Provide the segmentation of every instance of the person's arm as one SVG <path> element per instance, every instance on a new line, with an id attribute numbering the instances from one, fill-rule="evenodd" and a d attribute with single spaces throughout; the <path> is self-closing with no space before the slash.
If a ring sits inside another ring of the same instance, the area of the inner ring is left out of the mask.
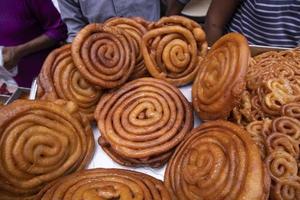
<path id="1" fill-rule="evenodd" d="M 190 1 L 188 0 L 165 0 L 166 7 L 166 11 L 165 15 L 167 16 L 176 15 L 180 15 L 182 10 L 183 10 L 184 6 Z"/>
<path id="2" fill-rule="evenodd" d="M 205 21 L 205 30 L 208 42 L 210 46 L 224 34 L 225 29 L 226 25 L 230 22 L 230 20 L 235 12 L 241 1 L 242 0 L 225 0 L 227 1 L 221 0 L 212 0 L 211 4 L 208 11 Z"/>
<path id="3" fill-rule="evenodd" d="M 85 26 L 89 23 L 87 19 L 83 16 L 81 8 L 79 2 L 75 2 L 74 0 L 58 0 L 59 10 L 60 8 L 62 18 L 65 23 L 66 23 L 68 30 L 68 37 L 67 42 L 72 42 L 72 41 L 78 32 Z"/>
<path id="4" fill-rule="evenodd" d="M 9 69 L 15 66 L 21 58 L 44 49 L 46 49 L 55 45 L 60 41 L 64 40 L 66 37 L 66 27 L 62 21 L 58 12 L 54 6 L 51 0 L 27 0 L 26 4 L 28 8 L 32 14 L 39 22 L 44 30 L 43 34 L 25 43 L 16 46 L 6 47 L 3 48 L 3 54 L 4 66 Z"/>
<path id="5" fill-rule="evenodd" d="M 26 43 L 16 46 L 8 47 L 4 47 L 2 51 L 3 51 L 3 57 L 4 67 L 9 70 L 10 69 L 17 65 L 17 64 L 21 58 L 26 56 L 32 53 L 34 53 L 47 48 L 54 46 L 57 42 L 46 35 L 44 34 Z"/>

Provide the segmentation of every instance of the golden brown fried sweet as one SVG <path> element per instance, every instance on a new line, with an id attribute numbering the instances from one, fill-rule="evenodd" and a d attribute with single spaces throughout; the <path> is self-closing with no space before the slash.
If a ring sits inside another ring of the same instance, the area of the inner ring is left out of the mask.
<path id="1" fill-rule="evenodd" d="M 271 199 L 274 200 L 296 200 L 300 199 L 300 178 L 298 177 L 292 177 L 288 179 L 282 179 L 280 182 L 276 183 L 274 187 L 272 188 L 274 191 L 271 195 Z"/>
<path id="2" fill-rule="evenodd" d="M 300 154 L 299 147 L 299 142 L 298 142 L 291 137 L 285 134 L 273 132 L 269 137 L 265 138 L 267 149 L 268 147 L 268 154 L 270 154 L 275 151 L 284 151 L 291 155 L 292 156 L 297 159 L 299 158 L 299 152 Z"/>
<path id="3" fill-rule="evenodd" d="M 298 102 L 293 102 L 295 103 L 290 103 L 283 106 L 281 112 L 282 115 L 285 116 L 291 117 L 300 120 L 300 103 Z"/>
<path id="4" fill-rule="evenodd" d="M 260 141 L 263 145 L 266 150 L 266 154 L 264 156 L 267 167 L 272 180 L 271 189 L 271 200 L 291 200 L 298 199 L 300 194 L 299 186 L 299 144 L 300 146 L 299 129 L 300 121 L 294 118 L 286 116 L 282 116 L 284 117 L 279 117 L 272 120 L 267 124 L 263 121 L 256 121 L 249 124 L 246 129 L 254 140 L 256 139 L 255 135 L 260 136 Z M 288 114 L 293 112 L 284 112 L 290 108 L 289 107 L 285 107 L 282 112 Z M 295 107 L 295 104 L 291 105 Z"/>
<path id="5" fill-rule="evenodd" d="M 277 150 L 269 154 L 265 161 L 268 168 L 269 173 L 273 181 L 280 182 L 281 178 L 282 179 L 293 177 L 296 177 L 298 172 L 298 168 L 296 159 L 293 156 L 286 152 L 281 150 Z"/>
<path id="6" fill-rule="evenodd" d="M 141 49 L 142 42 L 142 38 L 143 36 L 148 30 L 147 26 L 148 22 L 140 18 L 124 18 L 116 17 L 110 19 L 106 21 L 104 25 L 107 26 L 113 26 L 124 29 L 133 39 L 133 44 L 135 51 L 135 56 L 136 60 L 135 67 L 132 74 L 132 75 L 128 78 L 132 80 L 134 79 L 143 77 L 148 76 L 148 72 L 145 66 L 143 57 Z"/>
<path id="7" fill-rule="evenodd" d="M 250 52 L 246 38 L 237 33 L 231 33 L 224 36 L 215 43 L 201 64 L 201 67 L 193 84 L 192 93 L 192 97 L 193 105 L 202 120 L 224 119 L 228 117 L 233 108 L 240 103 L 241 95 L 245 88 L 245 76 L 247 71 Z"/>
<path id="8" fill-rule="evenodd" d="M 268 151 L 267 153 L 266 139 L 271 133 L 271 123 L 272 121 L 268 119 L 264 119 L 266 120 L 257 121 L 253 121 L 253 122 L 248 124 L 246 127 L 247 132 L 249 133 L 252 139 L 258 147 L 259 147 L 262 158 L 265 159 L 267 155 Z"/>
<path id="9" fill-rule="evenodd" d="M 125 31 L 119 28 L 104 26 L 101 24 L 89 24 L 80 31 L 75 38 L 72 44 L 72 56 L 75 65 L 84 77 L 90 82 L 102 88 L 112 88 L 117 87 L 125 83 L 128 78 L 133 72 L 135 64 L 135 57 L 136 53 L 131 36 Z"/>
<path id="10" fill-rule="evenodd" d="M 266 200 L 268 197 L 270 180 L 263 162 L 260 156 L 258 148 L 244 130 L 236 125 L 225 121 L 219 120 L 205 123 L 193 130 L 191 134 L 186 137 L 176 150 L 168 164 L 165 174 L 165 183 L 170 192 L 172 199 L 187 200 L 201 199 L 210 200 L 222 199 L 239 200 L 245 199 L 258 200 Z"/>
<path id="11" fill-rule="evenodd" d="M 291 103 L 300 101 L 300 66 L 299 68 L 300 60 L 300 52 L 299 48 L 278 52 L 273 51 L 264 53 L 254 57 L 251 60 L 246 77 L 247 85 L 247 93 L 250 94 L 248 97 L 251 103 L 245 110 L 245 101 L 242 101 L 241 104 L 234 108 L 233 117 L 232 119 L 239 124 L 245 125 L 250 122 L 257 120 L 261 120 L 265 118 L 269 118 L 273 119 L 282 115 L 281 110 L 284 105 Z"/>
<path id="12" fill-rule="evenodd" d="M 286 79 L 270 79 L 264 83 L 264 85 L 259 88 L 257 93 L 259 97 L 262 106 L 261 107 L 264 112 L 268 115 L 273 116 L 280 116 L 282 106 L 291 102 L 299 101 L 300 99 L 300 88 L 296 87 L 290 82 Z"/>
<path id="13" fill-rule="evenodd" d="M 287 135 L 291 137 L 295 140 L 299 142 L 300 142 L 300 122 L 296 119 L 291 117 L 283 116 L 284 117 L 275 118 L 272 122 L 272 128 L 273 132 L 281 133 Z"/>
<path id="14" fill-rule="evenodd" d="M 187 18 L 179 16 L 173 16 L 169 17 L 163 17 L 157 22 L 151 25 L 151 30 L 146 33 L 143 38 L 142 49 L 145 64 L 149 72 L 153 77 L 165 80 L 170 83 L 176 86 L 181 86 L 189 83 L 194 80 L 200 66 L 199 65 L 207 51 L 207 43 L 205 34 L 200 25 L 193 21 Z"/>
<path id="15" fill-rule="evenodd" d="M 191 107 L 189 103 L 178 89 L 165 81 L 153 78 L 142 78 L 130 82 L 113 92 L 102 97 L 95 112 L 95 117 L 102 136 L 99 139 L 99 143 L 107 154 L 115 161 L 122 165 L 133 166 L 137 166 L 142 165 L 147 166 L 158 167 L 164 164 L 172 154 L 175 148 L 193 127 L 193 116 Z"/>
<path id="16" fill-rule="evenodd" d="M 93 114 L 96 106 L 102 94 L 102 91 L 85 80 L 74 64 L 71 55 L 71 45 L 66 45 L 62 47 L 57 49 L 50 53 L 43 65 L 39 77 L 39 87 L 38 98 L 44 100 L 48 100 L 52 101 L 58 99 L 64 99 L 76 103 L 79 107 L 80 113 L 86 116 L 89 120 L 93 120 Z"/>
<path id="17" fill-rule="evenodd" d="M 49 185 L 40 192 L 38 199 L 47 200 L 72 200 L 91 199 L 112 200 L 110 199 L 131 200 L 137 199 L 144 200 L 171 200 L 170 196 L 166 188 L 161 181 L 145 174 L 127 170 L 117 169 L 98 169 L 87 170 L 75 173 L 69 176 L 64 177 Z"/>
<path id="18" fill-rule="evenodd" d="M 59 101 L 55 103 L 43 101 L 18 100 L 1 109 L 0 118 L 0 199 L 10 200 L 25 199 L 33 199 L 36 194 L 48 183 L 60 177 L 82 169 L 85 167 L 92 157 L 94 149 L 94 141 L 91 128 L 87 119 L 83 118 L 79 115 L 77 106 L 71 102 Z"/>

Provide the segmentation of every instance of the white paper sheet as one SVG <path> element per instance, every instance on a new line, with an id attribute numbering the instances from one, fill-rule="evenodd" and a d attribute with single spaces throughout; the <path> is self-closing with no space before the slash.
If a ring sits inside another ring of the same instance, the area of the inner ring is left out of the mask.
<path id="1" fill-rule="evenodd" d="M 158 179 L 163 180 L 164 176 L 164 173 L 166 166 L 164 166 L 161 168 L 140 167 L 132 168 L 134 167 L 125 167 L 120 165 L 115 162 L 107 155 L 106 154 L 99 145 L 97 141 L 100 135 L 100 134 L 97 127 L 95 125 L 93 128 L 96 147 L 95 153 L 93 158 L 89 166 L 88 167 L 89 169 L 96 168 L 117 168 L 134 170 L 140 172 L 150 175 Z M 189 85 L 181 88 L 180 89 L 181 91 L 188 100 L 190 103 L 191 101 L 191 85 Z M 200 120 L 196 115 L 194 112 L 194 127 L 196 127 L 200 124 Z"/>

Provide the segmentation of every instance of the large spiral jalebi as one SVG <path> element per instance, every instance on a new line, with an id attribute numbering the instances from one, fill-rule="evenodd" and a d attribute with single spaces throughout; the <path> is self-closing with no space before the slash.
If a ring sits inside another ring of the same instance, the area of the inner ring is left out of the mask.
<path id="1" fill-rule="evenodd" d="M 245 37 L 237 33 L 231 33 L 224 36 L 214 44 L 208 54 L 204 59 L 202 63 L 196 78 L 193 84 L 192 93 L 193 106 L 199 115 L 201 119 L 206 120 L 223 119 L 227 118 L 234 107 L 240 103 L 241 95 L 245 88 L 245 78 L 248 66 L 248 62 L 250 55 L 250 53 L 247 41 Z"/>
<path id="2" fill-rule="evenodd" d="M 171 200 L 170 196 L 166 188 L 162 182 L 148 175 L 127 170 L 115 169 L 102 169 L 85 170 L 62 178 L 51 184 L 43 189 L 38 196 L 38 199 L 45 200 L 84 200 L 82 199 L 90 200 L 94 199 L 109 200 L 113 199 L 128 200 Z"/>
<path id="3" fill-rule="evenodd" d="M 121 164 L 131 166 L 146 165 L 156 167 L 163 165 L 169 159 L 175 148 L 193 127 L 193 116 L 191 107 L 189 103 L 178 89 L 172 85 L 164 81 L 153 78 L 141 78 L 128 83 L 117 90 L 107 95 L 102 97 L 95 112 L 95 116 L 101 133 L 99 143 L 106 152 L 112 159 Z"/>
<path id="4" fill-rule="evenodd" d="M 149 72 L 153 77 L 165 80 L 173 85 L 180 86 L 187 84 L 194 80 L 204 56 L 206 55 L 207 47 L 206 36 L 200 25 L 192 20 L 179 16 L 173 16 L 171 17 L 163 17 L 157 22 L 151 25 L 151 30 L 146 33 L 143 38 L 142 49 L 145 64 Z"/>
<path id="5" fill-rule="evenodd" d="M 124 18 L 117 17 L 110 19 L 105 22 L 105 26 L 113 26 L 118 27 L 123 29 L 131 36 L 133 40 L 133 45 L 135 50 L 136 56 L 135 54 L 136 60 L 135 67 L 129 79 L 134 79 L 144 77 L 148 75 L 148 72 L 145 66 L 143 57 L 141 49 L 143 35 L 148 31 L 148 22 L 140 18 L 134 17 L 136 18 Z"/>
<path id="6" fill-rule="evenodd" d="M 93 84 L 105 88 L 112 88 L 117 87 L 125 83 L 134 70 L 135 62 L 135 56 L 136 54 L 132 38 L 127 32 L 122 29 L 115 27 L 110 27 L 99 24 L 89 24 L 80 31 L 75 38 L 72 44 L 72 57 L 77 68 L 86 79 Z"/>
<path id="7" fill-rule="evenodd" d="M 172 195 L 173 199 L 183 199 L 187 200 L 202 199 L 210 200 L 223 199 L 240 200 L 244 199 L 259 200 L 266 200 L 268 196 L 270 183 L 270 179 L 260 155 L 258 148 L 244 130 L 236 125 L 229 122 L 219 120 L 205 123 L 191 132 L 184 140 L 176 150 L 168 164 L 165 174 L 165 182 Z"/>
<path id="8" fill-rule="evenodd" d="M 93 153 L 94 145 L 94 141 L 91 128 L 87 119 L 82 118 L 78 113 L 78 108 L 71 102 L 59 101 L 55 103 L 40 101 L 19 100 L 1 109 L 0 120 L 0 199 L 10 200 L 25 199 L 33 199 L 36 194 L 48 183 L 60 177 L 82 169 L 83 169 L 90 160 Z"/>
<path id="9" fill-rule="evenodd" d="M 102 94 L 102 91 L 85 80 L 74 64 L 71 55 L 71 45 L 66 45 L 51 52 L 44 63 L 40 73 L 38 82 L 39 86 L 38 98 L 44 100 L 48 100 L 52 101 L 58 99 L 64 99 L 76 103 L 79 107 L 80 112 L 91 120 L 93 119 L 93 113 L 98 102 Z"/>

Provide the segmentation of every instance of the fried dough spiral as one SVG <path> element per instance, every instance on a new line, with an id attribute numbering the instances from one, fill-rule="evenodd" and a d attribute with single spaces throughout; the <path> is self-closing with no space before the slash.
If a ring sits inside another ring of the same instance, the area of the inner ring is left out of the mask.
<path id="1" fill-rule="evenodd" d="M 282 112 L 289 116 L 283 116 L 267 121 L 271 122 L 267 124 L 263 121 L 255 121 L 249 124 L 246 129 L 254 140 L 256 143 L 258 136 L 261 136 L 258 145 L 266 150 L 266 154 L 263 156 L 272 180 L 271 189 L 271 200 L 280 200 L 299 199 L 299 185 L 299 158 L 300 154 L 299 150 L 300 144 L 299 132 L 300 122 L 296 118 L 288 117 L 294 115 L 294 108 L 297 107 L 296 103 L 292 103 L 291 106 L 283 106 Z M 267 125 L 263 129 L 263 124 Z"/>
<path id="2" fill-rule="evenodd" d="M 291 155 L 288 153 L 284 151 L 279 150 L 271 153 L 266 159 L 266 164 L 268 168 L 268 170 L 272 179 L 276 181 L 280 181 L 280 179 L 292 177 L 297 176 L 298 171 L 297 162 L 295 158 Z"/>
<path id="3" fill-rule="evenodd" d="M 282 115 L 285 116 L 291 117 L 300 120 L 300 103 L 298 102 L 293 102 L 295 103 L 290 103 L 283 106 L 281 110 Z"/>
<path id="4" fill-rule="evenodd" d="M 182 94 L 177 88 L 166 82 L 155 78 L 142 78 L 130 82 L 126 84 L 119 89 L 107 95 L 102 97 L 95 112 L 95 117 L 102 136 L 99 139 L 99 143 L 107 154 L 115 161 L 122 165 L 133 166 L 137 166 L 141 165 L 146 166 L 158 167 L 162 165 L 169 159 L 175 148 L 193 127 L 193 116 L 191 107 L 188 102 Z"/>
<path id="5" fill-rule="evenodd" d="M 286 104 L 298 102 L 300 101 L 300 66 L 299 68 L 300 60 L 300 49 L 298 48 L 276 52 L 274 51 L 263 53 L 252 58 L 248 70 L 246 77 L 247 85 L 247 90 L 251 104 L 247 108 L 246 113 L 243 105 L 235 108 L 233 114 L 233 120 L 239 124 L 244 125 L 256 120 L 261 120 L 265 118 L 269 118 L 273 119 L 282 115 L 281 110 Z M 243 101 L 242 104 L 246 104 Z"/>
<path id="6" fill-rule="evenodd" d="M 244 199 L 259 200 L 263 200 L 267 199 L 268 195 L 270 180 L 263 162 L 260 156 L 258 148 L 244 130 L 236 125 L 229 122 L 219 120 L 207 122 L 194 129 L 191 134 L 187 136 L 177 149 L 168 164 L 165 174 L 165 183 L 168 188 L 173 199 L 203 199 L 210 200 L 223 199 L 240 200 Z"/>
<path id="7" fill-rule="evenodd" d="M 300 199 L 300 178 L 298 177 L 294 177 L 287 179 L 283 179 L 274 186 L 274 191 L 272 194 L 271 199 L 274 200 L 296 200 Z"/>
<path id="8" fill-rule="evenodd" d="M 245 37 L 237 33 L 231 33 L 224 36 L 215 43 L 203 61 L 201 67 L 193 84 L 192 93 L 193 106 L 202 120 L 226 119 L 234 108 L 240 101 L 241 95 L 245 88 L 245 77 L 247 70 L 250 53 L 247 41 Z"/>
<path id="9" fill-rule="evenodd" d="M 142 45 L 142 50 L 145 64 L 149 72 L 153 77 L 165 80 L 170 83 L 176 86 L 180 86 L 185 85 L 193 81 L 200 66 L 200 64 L 207 51 L 207 43 L 205 34 L 200 25 L 190 19 L 180 16 L 172 16 L 170 17 L 163 17 L 157 22 L 151 25 L 151 30 L 144 35 Z"/>
<path id="10" fill-rule="evenodd" d="M 128 78 L 132 73 L 135 65 L 135 56 L 136 54 L 131 36 L 125 31 L 119 28 L 103 26 L 102 24 L 89 24 L 80 31 L 75 38 L 72 44 L 72 55 L 75 65 L 84 77 L 90 82 L 102 88 L 112 88 L 117 87 L 125 83 Z"/>
<path id="11" fill-rule="evenodd" d="M 23 199 L 33 199 L 36 194 L 48 183 L 60 177 L 82 169 L 85 167 L 90 160 L 94 150 L 94 141 L 92 131 L 88 121 L 77 114 L 78 108 L 74 103 L 70 102 L 59 101 L 56 103 L 41 101 L 18 100 L 1 109 L 0 118 L 0 191 L 1 199 L 12 200 Z"/>
<path id="12" fill-rule="evenodd" d="M 267 155 L 266 139 L 271 133 L 271 121 L 267 119 L 265 120 L 259 121 L 255 121 L 247 125 L 246 128 L 247 131 L 250 135 L 252 139 L 258 147 L 259 147 L 262 158 L 265 159 Z"/>
<path id="13" fill-rule="evenodd" d="M 274 119 L 272 123 L 272 127 L 273 131 L 287 135 L 291 137 L 295 140 L 300 142 L 300 122 L 296 119 L 289 117 L 284 116 L 282 117 L 281 117 Z"/>
<path id="14" fill-rule="evenodd" d="M 138 78 L 144 77 L 148 75 L 148 72 L 145 66 L 143 57 L 141 49 L 143 35 L 148 31 L 147 22 L 140 18 L 124 18 L 117 17 L 110 19 L 105 22 L 105 26 L 113 26 L 124 29 L 133 39 L 133 44 L 135 51 L 136 56 L 135 54 L 136 60 L 135 67 L 132 74 L 132 75 L 128 78 L 132 80 Z"/>
<path id="15" fill-rule="evenodd" d="M 171 200 L 170 196 L 166 188 L 161 181 L 145 174 L 127 170 L 117 169 L 103 169 L 99 168 L 97 169 L 87 170 L 75 173 L 69 176 L 64 177 L 51 184 L 41 191 L 38 197 L 41 200 L 73 200 L 94 199 L 109 200 L 113 199 L 128 200 Z"/>
<path id="16" fill-rule="evenodd" d="M 80 112 L 91 120 L 93 119 L 93 114 L 96 106 L 102 94 L 102 91 L 85 80 L 78 70 L 75 66 L 72 59 L 71 54 L 71 45 L 66 45 L 62 47 L 57 49 L 50 53 L 43 65 L 39 77 L 39 87 L 38 98 L 44 100 L 48 100 L 52 101 L 58 99 L 62 99 L 76 103 L 79 107 Z"/>

